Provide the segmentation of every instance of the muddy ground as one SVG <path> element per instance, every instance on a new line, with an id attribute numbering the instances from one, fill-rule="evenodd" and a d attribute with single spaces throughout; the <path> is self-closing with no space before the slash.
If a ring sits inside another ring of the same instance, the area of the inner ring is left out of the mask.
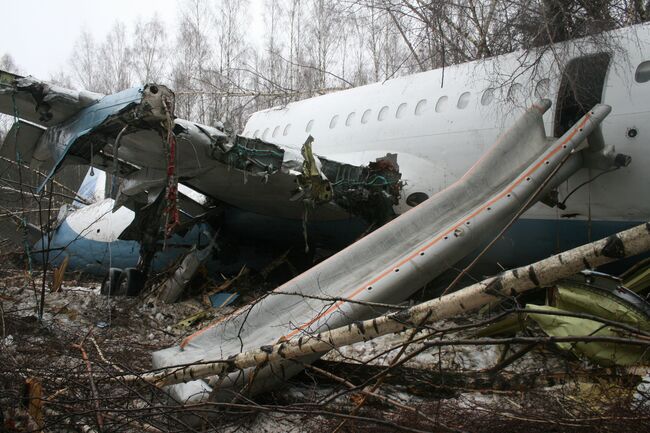
<path id="1" fill-rule="evenodd" d="M 38 311 L 42 286 L 41 272 L 34 271 L 30 276 L 20 255 L 4 254 L 0 271 L 0 431 L 81 431 L 85 432 L 164 431 L 298 432 L 486 431 L 650 431 L 650 406 L 638 387 L 647 372 L 599 367 L 549 346 L 541 346 L 515 357 L 522 347 L 486 346 L 424 349 L 421 344 L 411 344 L 401 353 L 404 335 L 390 335 L 374 341 L 357 344 L 331 353 L 276 392 L 251 399 L 242 395 L 225 404 L 182 407 L 171 401 L 162 390 L 145 383 L 122 383 L 120 375 L 151 370 L 151 352 L 177 344 L 186 336 L 268 289 L 257 280 L 255 288 L 239 286 L 243 294 L 236 305 L 217 309 L 206 306 L 200 289 L 178 304 L 168 305 L 158 302 L 150 291 L 134 298 L 101 296 L 99 278 L 67 274 L 59 292 L 51 293 L 51 276 L 47 276 L 43 317 L 39 320 Z M 464 317 L 439 325 L 449 327 L 468 325 L 477 317 Z M 388 367 L 411 354 L 413 359 L 394 368 Z M 198 314 L 202 315 L 190 324 L 180 322 Z M 510 358 L 517 358 L 507 365 L 494 369 Z"/>

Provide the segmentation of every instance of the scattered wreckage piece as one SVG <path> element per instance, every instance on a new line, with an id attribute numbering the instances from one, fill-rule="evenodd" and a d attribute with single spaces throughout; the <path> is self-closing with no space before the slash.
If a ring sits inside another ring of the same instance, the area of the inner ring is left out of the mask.
<path id="1" fill-rule="evenodd" d="M 545 334 L 552 337 L 587 337 L 591 336 L 645 338 L 650 337 L 650 302 L 624 286 L 624 280 L 603 273 L 586 270 L 579 274 L 560 281 L 548 291 L 547 304 L 543 305 L 526 304 L 525 308 L 486 327 L 475 334 L 480 337 L 514 335 L 535 325 Z M 558 347 L 579 357 L 604 366 L 627 366 L 648 364 L 647 347 L 605 342 L 556 343 Z"/>
<path id="2" fill-rule="evenodd" d="M 230 356 L 225 353 L 217 357 L 209 358 L 207 353 L 193 365 L 171 366 L 162 370 L 142 375 L 123 375 L 119 380 L 132 381 L 143 380 L 161 386 L 196 382 L 200 378 L 219 376 L 257 366 L 260 371 L 268 365 L 281 365 L 285 360 L 310 358 L 317 354 L 323 354 L 332 349 L 374 339 L 387 334 L 397 333 L 455 316 L 477 310 L 495 300 L 516 296 L 539 287 L 548 287 L 560 279 L 570 277 L 586 267 L 597 267 L 626 257 L 630 257 L 650 251 L 650 222 L 599 240 L 555 255 L 535 263 L 508 271 L 457 291 L 398 312 L 363 321 L 353 322 L 346 326 L 289 339 L 280 339 L 273 344 L 258 347 Z M 631 340 L 630 344 L 650 344 L 647 339 Z M 557 342 L 563 339 L 550 337 L 547 342 Z M 580 341 L 579 337 L 564 339 L 568 341 Z M 472 339 L 476 343 L 482 339 Z M 606 340 L 606 336 L 599 339 Z"/>
<path id="3" fill-rule="evenodd" d="M 623 286 L 638 294 L 647 294 L 650 289 L 650 258 L 646 258 L 633 266 L 620 276 Z"/>
<path id="4" fill-rule="evenodd" d="M 170 276 L 166 279 L 155 289 L 158 293 L 158 299 L 166 303 L 173 303 L 177 301 L 182 294 L 185 288 L 201 265 L 208 259 L 215 245 L 214 239 L 209 245 L 202 249 L 192 248 L 183 258 L 178 266 Z"/>
<path id="5" fill-rule="evenodd" d="M 364 302 L 399 303 L 425 284 L 500 231 L 541 193 L 561 165 L 611 111 L 609 106 L 597 105 L 558 140 L 550 140 L 546 137 L 542 116 L 552 103 L 542 100 L 527 110 L 459 181 L 335 255 L 275 290 L 272 294 L 187 338 L 181 345 L 154 353 L 153 358 L 155 368 L 199 362 L 247 353 L 260 361 L 260 353 L 271 362 L 262 368 L 235 373 L 222 379 L 196 380 L 171 387 L 170 392 L 179 401 L 195 401 L 228 398 L 245 385 L 247 393 L 254 394 L 270 389 L 302 369 L 299 365 L 281 361 L 286 346 L 282 345 L 278 356 L 271 345 L 281 341 L 289 341 L 292 348 L 302 354 L 312 353 L 303 360 L 312 362 L 331 347 L 314 346 L 304 353 L 298 346 L 315 339 L 326 345 L 318 336 L 330 329 L 348 325 L 352 332 L 354 322 L 375 316 L 381 311 L 353 302 L 324 300 L 324 298 L 347 299 Z M 355 322 L 354 329 L 364 335 L 372 331 L 363 326 L 375 326 L 374 322 Z M 187 376 L 180 372 L 161 380 L 165 384 L 184 381 Z M 219 368 L 214 372 L 214 365 L 202 371 L 202 377 L 233 370 Z M 233 361 L 229 367 L 247 368 Z M 462 305 L 470 306 L 476 303 L 463 301 Z M 194 374 L 199 366 L 188 369 Z"/>
<path id="6" fill-rule="evenodd" d="M 618 280 L 602 275 L 589 273 L 559 282 L 550 295 L 550 305 L 526 305 L 527 309 L 541 310 L 549 314 L 528 313 L 527 315 L 549 336 L 603 336 L 641 338 L 650 331 L 650 305 L 647 301 L 626 288 Z M 610 365 L 629 366 L 648 363 L 650 358 L 646 347 L 603 342 L 594 343 L 558 344 L 561 349 L 571 351 L 601 365 Z M 629 325 L 638 332 L 623 329 L 594 320 L 562 315 L 563 312 L 586 313 L 601 318 Z"/>
<path id="7" fill-rule="evenodd" d="M 140 244 L 133 240 L 122 240 L 117 237 L 125 230 L 135 218 L 134 212 L 124 206 L 113 212 L 114 200 L 107 198 L 86 206 L 68 211 L 62 211 L 49 236 L 34 228 L 34 239 L 30 250 L 34 259 L 39 263 L 42 259 L 43 253 L 49 251 L 49 263 L 54 266 L 60 266 L 67 256 L 69 262 L 68 269 L 96 275 L 106 275 L 110 268 L 126 269 L 136 267 L 140 258 Z M 161 271 L 180 257 L 193 245 L 202 248 L 210 243 L 210 239 L 214 236 L 214 232 L 207 224 L 196 224 L 183 233 L 179 232 L 172 235 L 165 241 L 165 249 L 160 248 L 154 255 L 152 263 L 153 271 Z"/>

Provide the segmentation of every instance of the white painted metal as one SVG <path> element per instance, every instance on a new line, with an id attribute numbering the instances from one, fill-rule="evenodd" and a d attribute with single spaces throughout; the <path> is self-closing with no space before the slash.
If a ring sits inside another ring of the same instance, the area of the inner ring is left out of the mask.
<path id="1" fill-rule="evenodd" d="M 155 368 L 225 358 L 244 351 L 275 343 L 282 338 L 296 338 L 375 316 L 379 311 L 351 302 L 330 300 L 340 298 L 370 302 L 397 303 L 406 299 L 418 289 L 501 230 L 543 185 L 554 171 L 609 113 L 611 107 L 598 105 L 562 137 L 550 144 L 543 129 L 542 114 L 551 106 L 550 101 L 545 100 L 531 108 L 488 149 L 482 157 L 461 179 L 418 206 L 275 290 L 272 294 L 186 339 L 182 345 L 154 353 Z M 299 371 L 301 366 L 291 363 L 280 363 L 256 371 L 254 381 L 248 381 L 243 373 L 230 375 L 212 397 L 230 399 L 232 387 L 239 388 L 248 383 L 246 391 L 253 393 L 268 389 Z M 205 399 L 214 391 L 205 381 L 197 381 L 171 386 L 171 392 L 180 401 Z"/>
<path id="2" fill-rule="evenodd" d="M 431 195 L 456 181 L 497 137 L 505 125 L 510 125 L 521 109 L 540 97 L 551 98 L 555 106 L 543 117 L 548 131 L 552 131 L 561 73 L 568 62 L 575 58 L 604 50 L 588 40 L 576 40 L 557 46 L 543 53 L 515 53 L 402 77 L 292 103 L 253 114 L 243 131 L 245 136 L 262 137 L 271 142 L 291 147 L 300 147 L 309 133 L 315 138 L 314 152 L 343 162 L 366 163 L 389 152 L 397 153 L 403 178 L 407 182 L 398 212 L 409 210 L 404 199 L 412 192 L 421 191 Z M 627 221 L 644 221 L 650 217 L 650 200 L 638 199 L 649 195 L 650 179 L 647 169 L 650 163 L 650 129 L 648 125 L 650 109 L 650 82 L 638 83 L 634 77 L 637 66 L 650 58 L 650 23 L 618 30 L 597 39 L 615 47 L 606 78 L 602 103 L 612 106 L 612 113 L 602 125 L 605 143 L 615 146 L 617 151 L 632 156 L 633 165 L 610 176 L 605 176 L 575 194 L 568 203 L 567 213 L 578 213 L 583 220 L 590 213 L 593 220 Z M 550 219 L 558 219 L 557 210 L 539 204 L 524 217 Z M 565 192 L 591 177 L 586 168 L 573 176 L 560 192 Z M 286 133 L 274 137 L 268 132 L 279 126 Z M 633 139 L 627 133 L 633 127 L 639 132 Z M 330 127 L 333 116 L 340 116 L 336 126 Z M 536 68 L 527 69 L 541 56 Z M 378 118 L 382 109 L 386 114 L 382 121 Z M 351 116 L 351 122 L 340 121 Z M 401 115 L 396 112 L 404 105 Z"/>

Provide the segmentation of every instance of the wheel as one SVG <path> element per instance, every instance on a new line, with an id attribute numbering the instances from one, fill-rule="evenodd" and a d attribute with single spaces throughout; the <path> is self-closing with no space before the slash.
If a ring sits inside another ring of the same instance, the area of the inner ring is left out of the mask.
<path id="1" fill-rule="evenodd" d="M 122 291 L 122 287 L 123 271 L 118 268 L 110 268 L 107 276 L 103 282 L 100 291 L 101 295 L 112 296 L 118 296 L 123 295 Z"/>
<path id="2" fill-rule="evenodd" d="M 145 281 L 143 273 L 135 268 L 127 268 L 123 271 L 125 276 L 121 285 L 125 287 L 125 292 L 126 296 L 138 296 L 144 287 Z"/>

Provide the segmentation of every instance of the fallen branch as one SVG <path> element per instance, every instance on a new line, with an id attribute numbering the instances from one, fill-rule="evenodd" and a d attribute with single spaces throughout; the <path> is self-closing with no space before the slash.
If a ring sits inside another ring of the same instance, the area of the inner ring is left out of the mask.
<path id="1" fill-rule="evenodd" d="M 97 424 L 100 431 L 103 429 L 103 418 L 102 414 L 100 410 L 100 403 L 98 391 L 93 378 L 92 366 L 85 350 L 83 346 L 83 341 L 79 344 L 73 344 L 72 346 L 80 350 L 82 357 L 85 362 L 90 384 L 93 397 L 95 401 L 96 417 Z"/>
<path id="2" fill-rule="evenodd" d="M 146 381 L 161 386 L 169 385 L 227 373 L 278 361 L 297 358 L 314 353 L 324 353 L 332 349 L 402 331 L 478 309 L 489 302 L 505 297 L 515 296 L 537 287 L 549 285 L 555 281 L 572 275 L 585 268 L 593 268 L 623 258 L 639 254 L 650 250 L 650 223 L 645 223 L 607 238 L 555 255 L 530 265 L 508 271 L 458 291 L 412 307 L 408 309 L 313 335 L 307 335 L 233 356 L 229 359 L 168 368 L 155 372 L 139 375 L 124 375 L 120 379 L 126 381 Z M 646 340 L 637 340 L 634 344 L 648 344 Z"/>
<path id="3" fill-rule="evenodd" d="M 366 396 L 375 398 L 383 402 L 413 413 L 417 416 L 421 417 L 432 423 L 432 425 L 438 424 L 448 430 L 459 431 L 442 424 L 441 422 L 430 417 L 420 410 L 415 407 L 406 405 L 391 397 L 380 394 L 370 390 L 362 389 L 345 379 L 330 372 L 308 364 L 304 364 L 306 368 L 337 382 L 345 386 L 352 391 L 356 390 Z M 351 415 L 357 415 L 355 413 Z"/>

